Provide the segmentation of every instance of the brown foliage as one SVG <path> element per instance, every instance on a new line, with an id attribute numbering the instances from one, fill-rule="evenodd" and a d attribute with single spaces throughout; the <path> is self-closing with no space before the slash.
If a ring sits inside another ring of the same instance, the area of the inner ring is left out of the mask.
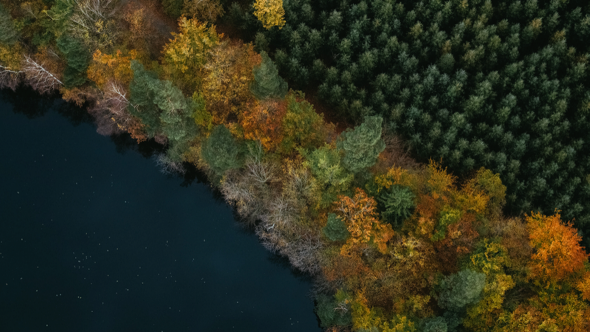
<path id="1" fill-rule="evenodd" d="M 274 150 L 282 142 L 283 136 L 281 125 L 286 112 L 286 106 L 285 102 L 269 100 L 267 101 L 255 101 L 253 106 L 243 112 L 240 121 L 244 134 L 244 138 L 252 140 L 259 140 L 267 151 Z"/>
<path id="2" fill-rule="evenodd" d="M 206 73 L 203 84 L 203 93 L 206 100 L 208 108 L 214 116 L 214 122 L 219 123 L 234 122 L 239 118 L 241 110 L 249 109 L 254 99 L 249 90 L 250 85 L 254 78 L 252 70 L 254 66 L 259 64 L 261 60 L 260 55 L 255 53 L 251 44 L 232 43 L 226 40 L 212 49 L 209 53 L 209 59 L 205 66 Z M 228 117 L 233 114 L 233 119 Z"/>
<path id="3" fill-rule="evenodd" d="M 387 248 L 386 243 L 393 237 L 394 233 L 390 224 L 383 224 L 377 219 L 376 204 L 375 200 L 367 195 L 362 189 L 356 188 L 355 194 L 353 198 L 345 196 L 339 196 L 339 201 L 335 203 L 340 217 L 344 220 L 351 235 L 341 250 L 341 255 L 351 255 L 353 251 L 357 251 L 362 249 L 372 240 L 381 253 L 385 253 Z"/>

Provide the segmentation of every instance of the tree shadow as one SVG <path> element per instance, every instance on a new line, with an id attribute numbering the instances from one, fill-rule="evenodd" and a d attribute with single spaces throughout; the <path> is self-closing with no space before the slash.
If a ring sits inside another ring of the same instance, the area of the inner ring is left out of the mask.
<path id="1" fill-rule="evenodd" d="M 23 114 L 29 119 L 35 119 L 46 115 L 48 111 L 55 111 L 66 118 L 72 125 L 77 126 L 84 123 L 88 124 L 93 123 L 93 118 L 86 110 L 86 105 L 79 107 L 60 98 L 59 93 L 54 93 L 46 95 L 42 95 L 31 88 L 27 86 L 20 86 L 14 91 L 7 89 L 0 90 L 0 100 L 12 105 L 13 112 L 17 114 Z"/>

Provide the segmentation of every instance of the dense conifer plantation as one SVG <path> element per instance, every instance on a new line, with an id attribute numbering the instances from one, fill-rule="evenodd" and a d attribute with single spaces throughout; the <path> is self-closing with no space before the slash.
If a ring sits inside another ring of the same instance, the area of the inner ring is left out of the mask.
<path id="1" fill-rule="evenodd" d="M 234 18 L 251 31 L 257 30 L 255 41 L 259 48 L 270 50 L 282 75 L 298 88 L 318 87 L 320 96 L 347 116 L 360 122 L 367 115 L 382 115 L 389 129 L 404 136 L 408 140 L 416 155 L 424 159 L 439 158 L 457 174 L 465 175 L 482 166 L 499 173 L 508 190 L 507 196 L 508 210 L 513 213 L 526 212 L 536 209 L 549 213 L 559 208 L 566 219 L 576 218 L 576 225 L 590 235 L 590 188 L 587 177 L 590 172 L 589 142 L 590 98 L 587 67 L 590 35 L 590 3 L 583 0 L 522 1 L 458 0 L 363 0 L 299 0 L 284 2 L 286 24 L 281 28 L 264 29 L 261 24 L 234 4 L 231 11 Z"/>

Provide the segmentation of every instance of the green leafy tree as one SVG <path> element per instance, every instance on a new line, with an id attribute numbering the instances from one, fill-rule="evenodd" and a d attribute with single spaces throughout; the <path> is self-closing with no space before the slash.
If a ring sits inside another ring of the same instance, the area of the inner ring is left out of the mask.
<path id="1" fill-rule="evenodd" d="M 343 241 L 347 239 L 350 234 L 344 221 L 334 213 L 330 213 L 328 216 L 327 223 L 323 230 L 324 235 L 332 241 Z"/>
<path id="2" fill-rule="evenodd" d="M 286 154 L 290 153 L 297 148 L 310 149 L 319 146 L 325 142 L 325 138 L 330 127 L 325 125 L 322 115 L 317 113 L 311 104 L 303 98 L 305 98 L 304 93 L 290 93 L 287 96 L 287 111 L 282 121 L 283 139 L 281 143 L 281 151 Z"/>
<path id="3" fill-rule="evenodd" d="M 351 324 L 352 320 L 351 314 L 347 307 L 349 303 L 343 297 L 348 296 L 343 291 L 339 290 L 336 295 L 332 297 L 322 294 L 317 297 L 316 313 L 320 319 L 320 325 L 325 328 L 333 326 L 347 326 Z"/>
<path id="4" fill-rule="evenodd" d="M 73 0 L 56 0 L 49 10 L 45 10 L 45 14 L 51 19 L 43 22 L 47 29 L 52 32 L 55 38 L 59 37 L 66 32 L 67 28 L 70 23 L 70 18 L 74 12 L 76 2 Z"/>
<path id="5" fill-rule="evenodd" d="M 261 51 L 262 60 L 261 64 L 253 69 L 254 77 L 254 81 L 250 89 L 252 93 L 257 99 L 262 100 L 270 98 L 283 99 L 287 93 L 288 87 L 287 82 L 282 79 L 279 75 L 276 67 L 266 52 Z"/>
<path id="6" fill-rule="evenodd" d="M 202 143 L 202 157 L 213 171 L 220 175 L 228 170 L 238 168 L 243 164 L 240 154 L 240 149 L 235 139 L 225 125 L 218 125 L 213 130 L 208 138 Z"/>
<path id="7" fill-rule="evenodd" d="M 442 317 L 436 317 L 432 318 L 424 319 L 423 323 L 423 327 L 421 331 L 426 332 L 447 332 L 448 328 L 446 320 Z"/>
<path id="8" fill-rule="evenodd" d="M 162 6 L 166 14 L 175 19 L 181 16 L 184 2 L 184 0 L 162 0 Z"/>
<path id="9" fill-rule="evenodd" d="M 475 303 L 480 300 L 481 293 L 485 285 L 486 274 L 467 269 L 446 277 L 441 281 L 439 298 L 438 303 L 440 307 L 453 311 L 460 311 L 467 305 Z"/>
<path id="10" fill-rule="evenodd" d="M 136 60 L 131 60 L 131 68 L 134 74 L 133 79 L 130 84 L 130 92 L 129 105 L 128 109 L 130 113 L 140 119 L 148 136 L 152 138 L 161 132 L 162 124 L 160 118 L 160 111 L 155 103 L 155 91 L 158 90 L 160 84 L 156 73 L 151 71 L 145 70 L 144 66 Z"/>
<path id="11" fill-rule="evenodd" d="M 348 129 L 340 135 L 337 145 L 339 150 L 344 152 L 343 164 L 349 171 L 356 173 L 374 165 L 376 163 L 378 155 L 385 149 L 385 143 L 381 137 L 382 131 L 382 126 L 383 118 L 378 116 L 365 117 L 365 121 L 360 125 L 356 127 L 352 130 Z"/>
<path id="12" fill-rule="evenodd" d="M 8 45 L 14 45 L 18 39 L 19 34 L 15 27 L 11 16 L 7 9 L 0 3 L 0 43 Z"/>
<path id="13" fill-rule="evenodd" d="M 333 202 L 337 200 L 337 196 L 343 194 L 348 190 L 353 179 L 353 175 L 342 166 L 340 153 L 336 150 L 325 144 L 324 146 L 314 150 L 310 153 L 306 153 L 306 164 L 310 169 L 315 178 L 316 178 L 321 189 L 322 196 L 320 204 L 323 207 L 329 206 Z"/>
<path id="14" fill-rule="evenodd" d="M 408 187 L 404 187 L 395 185 L 388 190 L 383 192 L 378 198 L 378 200 L 384 208 L 381 214 L 385 220 L 395 224 L 399 224 L 410 217 L 415 206 L 414 201 L 415 196 Z"/>

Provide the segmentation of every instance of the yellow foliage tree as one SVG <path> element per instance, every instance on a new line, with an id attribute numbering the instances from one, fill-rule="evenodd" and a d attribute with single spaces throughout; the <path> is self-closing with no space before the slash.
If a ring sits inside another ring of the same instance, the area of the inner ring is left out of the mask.
<path id="1" fill-rule="evenodd" d="M 224 14 L 224 10 L 219 0 L 184 0 L 183 13 L 188 16 L 204 21 L 212 22 L 216 21 L 216 19 Z"/>
<path id="2" fill-rule="evenodd" d="M 254 14 L 263 25 L 265 29 L 270 29 L 276 25 L 280 30 L 284 26 L 286 22 L 284 17 L 285 13 L 282 0 L 256 0 L 253 6 L 255 10 Z"/>
<path id="3" fill-rule="evenodd" d="M 183 91 L 187 95 L 191 95 L 201 87 L 201 82 L 205 71 L 204 66 L 209 55 L 209 51 L 215 47 L 223 36 L 216 33 L 215 26 L 210 26 L 195 19 L 188 19 L 182 16 L 179 20 L 179 33 L 173 33 L 174 38 L 164 48 L 164 69 L 169 79 L 175 82 Z"/>
<path id="4" fill-rule="evenodd" d="M 253 103 L 254 98 L 250 92 L 249 87 L 254 78 L 252 70 L 255 65 L 259 64 L 261 60 L 259 55 L 255 53 L 251 44 L 232 43 L 225 41 L 212 49 L 209 53 L 209 60 L 204 68 L 205 72 L 203 83 L 203 95 L 207 103 L 208 110 L 213 114 L 215 123 L 227 123 L 229 114 L 233 114 L 236 118 L 232 122 L 239 119 L 241 110 L 249 109 Z"/>
<path id="5" fill-rule="evenodd" d="M 96 83 L 96 84 L 100 89 L 104 89 L 107 82 L 114 79 L 127 87 L 133 77 L 133 72 L 130 67 L 131 60 L 136 59 L 138 53 L 134 50 L 131 50 L 128 55 L 124 55 L 122 51 L 118 50 L 112 55 L 102 53 L 99 49 L 93 55 L 93 61 L 89 66 L 87 70 L 87 75 L 90 80 Z"/>

